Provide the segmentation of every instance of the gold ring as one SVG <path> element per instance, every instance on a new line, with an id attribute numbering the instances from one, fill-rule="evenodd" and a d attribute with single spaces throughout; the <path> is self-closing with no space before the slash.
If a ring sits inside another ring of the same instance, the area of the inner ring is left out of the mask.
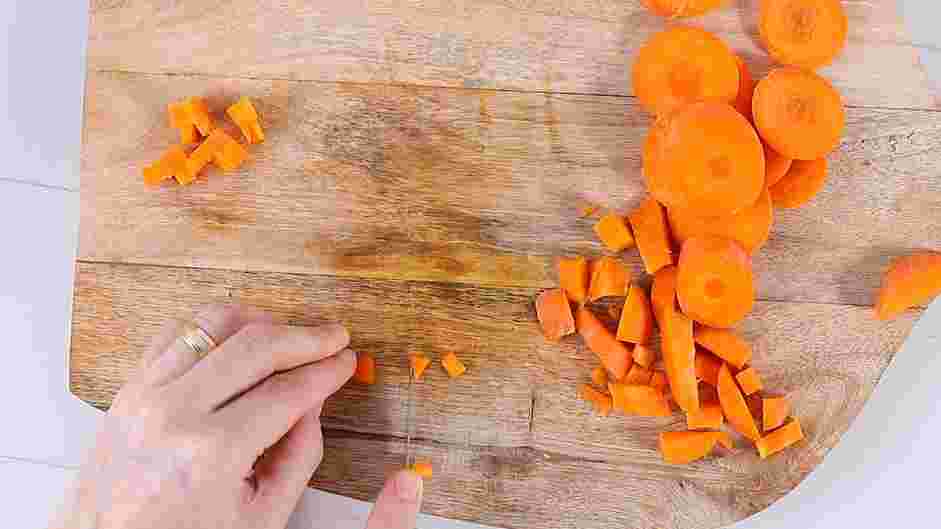
<path id="1" fill-rule="evenodd" d="M 200 359 L 204 357 L 213 349 L 217 346 L 213 338 L 201 327 L 193 322 L 188 322 L 184 327 L 184 333 L 180 336 L 180 340 L 196 354 Z"/>

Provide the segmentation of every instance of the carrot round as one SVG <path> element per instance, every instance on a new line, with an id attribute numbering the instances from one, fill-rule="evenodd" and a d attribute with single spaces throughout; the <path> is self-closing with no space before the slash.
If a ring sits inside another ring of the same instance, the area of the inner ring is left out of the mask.
<path id="1" fill-rule="evenodd" d="M 764 142 L 763 146 L 765 157 L 766 172 L 765 185 L 767 189 L 779 182 L 786 174 L 792 165 L 793 159 L 785 157 L 770 147 Z"/>
<path id="2" fill-rule="evenodd" d="M 586 258 L 580 256 L 573 258 L 561 258 L 558 263 L 560 286 L 565 291 L 567 296 L 572 302 L 581 304 L 587 300 L 588 295 L 589 281 L 588 262 Z"/>
<path id="3" fill-rule="evenodd" d="M 720 404 L 714 400 L 707 402 L 702 402 L 699 411 L 687 414 L 687 428 L 690 430 L 702 429 L 713 430 L 718 430 L 724 422 L 724 418 Z"/>
<path id="4" fill-rule="evenodd" d="M 751 259 L 747 252 L 736 242 L 727 238 L 712 236 L 702 236 L 689 239 L 684 243 L 678 267 L 677 284 L 677 298 L 684 313 L 697 322 L 714 327 L 727 328 L 736 324 L 752 309 L 755 296 Z"/>
<path id="5" fill-rule="evenodd" d="M 698 28 L 683 26 L 677 26 L 658 33 L 652 37 L 641 47 L 633 66 L 632 78 L 634 94 L 645 108 L 656 115 L 664 115 L 692 102 L 707 100 L 712 100 L 730 103 L 736 98 L 739 88 L 739 71 L 735 56 L 726 44 L 713 34 Z"/>
<path id="6" fill-rule="evenodd" d="M 358 353 L 356 365 L 353 377 L 353 380 L 362 384 L 371 385 L 376 382 L 376 363 L 374 358 L 368 353 Z"/>
<path id="7" fill-rule="evenodd" d="M 752 118 L 752 104 L 755 82 L 745 62 L 737 55 L 736 59 L 739 71 L 739 88 L 737 96 L 733 103 L 733 107 L 744 117 L 751 122 Z"/>
<path id="8" fill-rule="evenodd" d="M 603 257 L 592 263 L 591 267 L 592 273 L 589 289 L 589 300 L 594 301 L 606 297 L 620 297 L 627 295 L 627 290 L 630 280 L 627 272 L 621 262 L 616 259 L 609 257 Z"/>
<path id="9" fill-rule="evenodd" d="M 810 201 L 825 185 L 827 174 L 827 162 L 825 158 L 808 161 L 800 160 L 794 160 L 784 177 L 768 189 L 774 206 L 787 209 L 800 207 Z"/>
<path id="10" fill-rule="evenodd" d="M 765 189 L 755 203 L 733 214 L 707 217 L 699 217 L 692 214 L 686 209 L 680 208 L 668 209 L 668 216 L 672 235 L 678 244 L 682 244 L 690 238 L 705 235 L 714 235 L 736 240 L 748 253 L 753 253 L 766 242 L 770 234 L 773 221 L 773 212 L 771 196 Z"/>
<path id="11" fill-rule="evenodd" d="M 752 441 L 757 441 L 760 437 L 758 429 L 750 410 L 727 365 L 723 364 L 719 372 L 717 383 L 717 389 L 720 403 L 726 419 L 737 431 Z"/>
<path id="12" fill-rule="evenodd" d="M 642 0 L 643 4 L 653 13 L 660 16 L 673 18 L 698 16 L 727 4 L 729 0 Z"/>
<path id="13" fill-rule="evenodd" d="M 804 439 L 804 435 L 800 425 L 796 419 L 792 419 L 791 421 L 760 439 L 755 442 L 761 459 L 764 459 Z"/>
<path id="14" fill-rule="evenodd" d="M 762 399 L 762 405 L 763 427 L 764 431 L 770 431 L 775 429 L 782 425 L 790 414 L 790 406 L 788 400 L 784 397 L 766 397 Z"/>
<path id="15" fill-rule="evenodd" d="M 651 290 L 651 301 L 653 312 L 659 326 L 663 328 L 665 320 L 665 315 L 676 310 L 676 293 L 677 271 L 676 266 L 670 266 L 662 269 L 655 274 Z"/>
<path id="16" fill-rule="evenodd" d="M 673 397 L 676 402 L 684 412 L 689 413 L 699 409 L 699 397 L 698 384 L 695 369 L 695 345 L 693 339 L 693 325 L 691 320 L 681 313 L 675 311 L 670 313 L 665 313 L 665 319 L 662 328 L 662 346 L 663 360 Z"/>
<path id="17" fill-rule="evenodd" d="M 662 268 L 673 264 L 673 257 L 669 232 L 664 208 L 652 197 L 647 197 L 629 216 L 630 223 L 633 229 L 636 243 L 647 273 L 654 274 Z"/>
<path id="18" fill-rule="evenodd" d="M 617 340 L 638 344 L 645 344 L 649 342 L 653 334 L 653 323 L 654 319 L 651 308 L 649 299 L 644 289 L 636 284 L 632 284 L 629 289 L 628 295 L 621 314 L 617 332 Z"/>
<path id="19" fill-rule="evenodd" d="M 622 342 L 618 341 L 615 337 L 591 311 L 584 307 L 580 307 L 576 312 L 575 316 L 576 328 L 588 347 L 597 355 L 613 380 L 620 380 L 625 376 L 632 363 L 630 350 Z"/>
<path id="20" fill-rule="evenodd" d="M 875 307 L 876 317 L 881 320 L 889 320 L 898 316 L 908 309 L 918 306 L 924 306 L 941 293 L 941 253 L 935 252 L 924 252 L 908 256 L 897 258 L 891 262 L 884 276 Z"/>
<path id="21" fill-rule="evenodd" d="M 799 160 L 813 160 L 822 158 L 838 146 L 845 126 L 845 113 L 840 95 L 828 81 L 812 72 L 793 67 L 782 67 L 774 70 L 756 85 L 753 102 L 753 115 L 755 126 L 765 142 L 783 156 Z"/>
<path id="22" fill-rule="evenodd" d="M 664 394 L 657 389 L 646 385 L 638 385 L 618 383 L 609 383 L 609 388 L 615 408 L 630 414 L 651 417 L 667 417 L 672 415 L 672 411 Z"/>
<path id="23" fill-rule="evenodd" d="M 689 210 L 690 214 L 703 217 L 731 214 L 755 203 L 764 188 L 765 168 L 763 148 L 757 134 L 747 119 L 726 103 L 705 102 L 692 104 L 658 121 L 651 129 L 643 149 L 643 172 L 651 195 L 668 208 Z"/>
<path id="24" fill-rule="evenodd" d="M 741 369 L 752 359 L 753 353 L 752 349 L 748 342 L 731 330 L 714 328 L 703 326 L 696 326 L 694 337 L 695 342 L 737 369 Z"/>
<path id="25" fill-rule="evenodd" d="M 780 63 L 812 70 L 830 64 L 845 46 L 848 28 L 847 18 L 840 0 L 762 0 L 759 15 L 759 33 L 770 55 Z"/>
<path id="26" fill-rule="evenodd" d="M 687 464 L 707 456 L 713 449 L 720 439 L 722 432 L 709 432 L 684 431 L 680 432 L 661 432 L 659 439 L 659 447 L 664 461 L 673 464 Z"/>

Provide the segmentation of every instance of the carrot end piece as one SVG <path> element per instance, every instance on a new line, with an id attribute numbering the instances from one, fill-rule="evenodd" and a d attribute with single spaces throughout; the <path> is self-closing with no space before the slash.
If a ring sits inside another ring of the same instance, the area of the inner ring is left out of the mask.
<path id="1" fill-rule="evenodd" d="M 431 362 L 429 358 L 422 354 L 418 353 L 413 353 L 409 356 L 410 366 L 413 376 L 416 381 L 420 379 Z"/>
<path id="2" fill-rule="evenodd" d="M 464 374 L 467 368 L 463 362 L 458 358 L 454 352 L 447 352 L 442 358 L 440 362 L 451 378 L 456 378 Z"/>

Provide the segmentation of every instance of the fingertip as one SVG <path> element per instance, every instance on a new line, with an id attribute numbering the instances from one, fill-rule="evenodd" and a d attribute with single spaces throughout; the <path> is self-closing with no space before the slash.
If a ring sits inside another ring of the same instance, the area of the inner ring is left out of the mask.
<path id="1" fill-rule="evenodd" d="M 342 350 L 348 346 L 350 342 L 350 335 L 346 327 L 338 323 L 329 323 L 322 326 L 313 332 L 322 336 L 324 345 L 331 353 Z"/>
<path id="2" fill-rule="evenodd" d="M 401 470 L 393 477 L 394 490 L 397 497 L 403 501 L 414 503 L 420 502 L 423 491 L 423 480 L 420 475 L 410 470 Z"/>

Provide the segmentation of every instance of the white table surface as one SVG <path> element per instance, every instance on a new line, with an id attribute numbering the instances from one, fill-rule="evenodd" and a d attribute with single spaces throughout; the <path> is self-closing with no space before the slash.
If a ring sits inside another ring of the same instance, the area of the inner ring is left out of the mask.
<path id="1" fill-rule="evenodd" d="M 67 355 L 78 214 L 78 190 L 85 46 L 87 35 L 87 0 L 0 0 L 0 25 L 6 38 L 0 38 L 0 227 L 0 313 L 4 338 L 5 374 L 0 385 L 4 429 L 0 435 L 0 508 L 4 526 L 23 528 L 44 527 L 72 477 L 95 428 L 100 413 L 67 394 Z M 941 392 L 941 338 L 922 332 L 919 340 L 910 340 L 898 355 L 859 418 L 819 468 L 792 493 L 760 515 L 733 526 L 737 529 L 898 527 L 899 523 L 938 527 L 933 501 L 941 468 L 941 414 L 936 405 Z M 307 491 L 290 525 L 294 529 L 318 527 L 361 528 L 370 504 L 318 491 Z M 937 28 L 936 2 L 924 0 L 903 0 L 902 9 L 925 65 L 936 81 L 941 79 L 941 33 Z M 941 303 L 929 310 L 916 327 L 941 333 Z M 419 527 L 468 528 L 480 526 L 429 517 L 420 518 Z"/>

